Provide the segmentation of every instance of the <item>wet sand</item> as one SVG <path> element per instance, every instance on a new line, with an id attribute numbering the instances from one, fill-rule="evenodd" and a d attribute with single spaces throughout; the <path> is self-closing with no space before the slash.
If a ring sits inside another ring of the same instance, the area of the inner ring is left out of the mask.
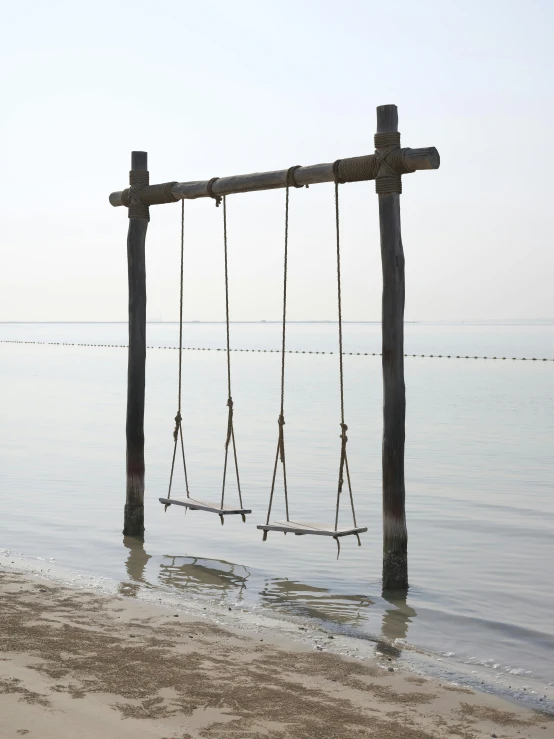
<path id="1" fill-rule="evenodd" d="M 335 739 L 339 737 L 365 737 L 419 739 L 454 736 L 469 739 L 494 736 L 518 738 L 554 737 L 554 716 L 532 711 L 491 696 L 420 678 L 384 658 L 363 662 L 334 655 L 278 635 L 270 636 L 223 629 L 209 620 L 197 621 L 174 610 L 123 597 L 71 589 L 14 572 L 0 572 L 0 736 L 48 739 L 138 739 L 255 739 L 269 736 L 278 739 Z"/>

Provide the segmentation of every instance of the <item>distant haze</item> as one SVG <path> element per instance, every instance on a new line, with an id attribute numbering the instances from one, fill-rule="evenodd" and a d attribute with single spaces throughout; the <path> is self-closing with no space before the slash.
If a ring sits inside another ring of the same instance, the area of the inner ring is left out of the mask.
<path id="1" fill-rule="evenodd" d="M 405 176 L 401 204 L 406 267 L 406 320 L 530 319 L 554 317 L 554 267 L 552 190 L 554 110 L 552 88 L 554 3 L 537 1 L 395 2 L 308 0 L 155 3 L 141 0 L 85 3 L 31 1 L 4 5 L 0 38 L 2 117 L 0 320 L 125 321 L 127 308 L 126 209 L 110 207 L 108 193 L 127 187 L 131 149 L 148 150 L 151 182 L 184 181 L 318 163 L 372 152 L 376 105 L 397 103 L 403 146 L 437 146 L 441 155 L 441 169 Z M 284 191 L 228 197 L 231 316 L 236 320 L 279 320 L 281 312 Z M 289 315 L 292 320 L 336 320 L 333 185 L 291 191 Z M 380 320 L 381 280 L 377 199 L 372 182 L 341 186 L 344 315 L 347 320 Z M 185 315 L 188 320 L 220 320 L 224 318 L 222 212 L 210 200 L 185 203 Z M 152 207 L 147 244 L 148 319 L 172 321 L 178 318 L 180 204 Z"/>

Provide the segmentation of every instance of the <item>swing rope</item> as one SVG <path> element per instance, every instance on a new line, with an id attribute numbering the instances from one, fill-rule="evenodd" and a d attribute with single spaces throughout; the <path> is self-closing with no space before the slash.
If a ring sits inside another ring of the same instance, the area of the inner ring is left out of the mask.
<path id="1" fill-rule="evenodd" d="M 343 490 L 345 473 L 347 481 L 354 528 L 357 526 L 352 487 L 347 455 L 348 427 L 345 420 L 343 351 L 341 274 L 340 233 L 339 186 L 342 182 L 338 175 L 339 160 L 334 164 L 335 182 L 334 194 L 335 206 L 337 273 L 338 326 L 339 336 L 339 374 L 341 419 L 340 423 L 341 433 L 341 445 L 334 528 L 338 533 L 338 526 L 341 496 Z M 281 403 L 278 421 L 278 439 L 274 465 L 266 524 L 269 525 L 274 495 L 277 469 L 280 460 L 282 465 L 286 514 L 286 521 L 290 521 L 289 512 L 285 454 L 284 431 L 285 420 L 284 414 L 285 365 L 286 343 L 286 325 L 289 221 L 289 197 L 291 185 L 297 186 L 294 180 L 294 172 L 298 167 L 291 167 L 287 173 L 285 200 L 284 268 L 283 273 L 283 307 L 281 361 Z M 334 535 L 338 550 L 337 560 L 340 554 L 340 541 L 338 535 Z M 267 539 L 267 530 L 263 531 L 263 542 Z M 361 546 L 360 536 L 356 533 L 357 543 Z"/>
<path id="2" fill-rule="evenodd" d="M 217 207 L 223 201 L 223 225 L 225 281 L 226 327 L 227 377 L 228 398 L 227 402 L 228 412 L 223 476 L 220 509 L 223 509 L 227 474 L 229 446 L 232 443 L 234 461 L 240 507 L 243 508 L 239 470 L 233 421 L 233 402 L 231 390 L 230 331 L 228 260 L 227 217 L 226 198 L 213 195 Z M 187 499 L 190 497 L 182 428 L 182 416 L 181 412 L 182 398 L 182 364 L 183 342 L 183 297 L 184 275 L 184 199 L 181 204 L 181 230 L 180 297 L 179 320 L 179 350 L 178 373 L 178 406 L 173 434 L 174 445 L 167 498 L 170 499 L 173 481 L 177 447 L 180 439 Z M 219 513 L 221 522 L 224 523 L 224 515 Z M 246 515 L 241 514 L 243 522 Z M 165 504 L 165 511 L 170 504 Z"/>
<path id="3" fill-rule="evenodd" d="M 224 249 L 225 285 L 226 319 L 226 342 L 227 364 L 227 374 L 228 396 L 227 404 L 228 410 L 228 419 L 225 446 L 225 452 L 221 499 L 221 509 L 223 509 L 226 483 L 228 460 L 229 445 L 232 443 L 234 461 L 240 507 L 243 508 L 238 462 L 233 421 L 233 402 L 231 388 L 230 318 L 229 309 L 229 291 L 228 268 L 228 250 L 227 227 L 227 204 L 226 197 L 222 195 L 223 211 Z M 221 525 L 223 525 L 224 521 L 224 517 L 220 514 Z M 242 513 L 242 520 L 245 521 L 245 517 Z M 216 205 L 220 204 L 216 200 Z"/>
<path id="4" fill-rule="evenodd" d="M 334 165 L 335 177 L 335 213 L 336 235 L 338 317 L 339 343 L 339 372 L 340 378 L 341 436 L 341 447 L 335 517 L 335 532 L 338 528 L 340 502 L 344 481 L 344 472 L 346 472 L 353 522 L 355 529 L 357 527 L 352 488 L 346 449 L 348 438 L 346 434 L 348 427 L 345 422 L 344 397 L 343 347 L 342 320 L 341 266 L 340 249 L 340 228 L 339 195 L 338 161 Z M 340 543 L 338 537 L 335 537 L 338 549 L 337 559 L 340 554 Z M 361 542 L 357 533 L 356 538 L 361 547 Z"/>
<path id="5" fill-rule="evenodd" d="M 269 525 L 273 501 L 278 463 L 281 461 L 283 469 L 283 476 L 286 518 L 289 522 L 288 488 L 287 484 L 284 433 L 284 427 L 285 423 L 284 412 L 285 370 L 286 342 L 286 319 L 287 297 L 288 260 L 289 203 L 290 185 L 296 186 L 294 179 L 294 173 L 298 166 L 294 166 L 288 170 L 287 175 L 285 202 L 285 220 L 283 286 L 282 344 L 281 353 L 281 390 L 280 413 L 278 420 L 278 439 L 273 472 L 269 503 L 265 525 Z M 263 531 L 263 541 L 267 540 L 267 530 Z"/>
<path id="6" fill-rule="evenodd" d="M 183 326 L 183 294 L 184 272 L 184 200 L 182 200 L 181 207 L 181 240 L 180 247 L 181 255 L 180 264 L 180 301 L 179 324 L 179 349 L 178 372 L 178 409 L 175 418 L 175 427 L 173 432 L 174 442 L 174 446 L 167 499 L 171 498 L 171 493 L 176 455 L 178 441 L 180 438 L 180 443 L 182 455 L 187 499 L 190 498 L 182 429 L 181 401 L 182 397 L 182 356 L 183 348 L 182 344 Z M 167 512 L 168 505 L 167 503 L 163 509 Z"/>

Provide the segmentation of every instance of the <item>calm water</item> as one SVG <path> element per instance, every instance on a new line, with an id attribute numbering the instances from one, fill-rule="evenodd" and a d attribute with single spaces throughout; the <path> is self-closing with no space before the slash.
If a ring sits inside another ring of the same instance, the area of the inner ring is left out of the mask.
<path id="1" fill-rule="evenodd" d="M 126 353 L 123 349 L 0 344 L 2 423 L 0 427 L 1 491 L 0 548 L 31 557 L 51 558 L 68 570 L 180 593 L 268 608 L 277 613 L 323 620 L 329 627 L 367 637 L 400 640 L 450 657 L 508 684 L 519 674 L 543 687 L 554 679 L 554 363 L 412 358 L 406 359 L 407 409 L 406 482 L 411 587 L 406 599 L 385 600 L 380 591 L 381 504 L 380 499 L 381 397 L 380 357 L 345 356 L 346 416 L 349 427 L 349 456 L 359 523 L 369 527 L 361 549 L 344 539 L 339 562 L 333 540 L 272 534 L 263 545 L 255 525 L 264 521 L 276 442 L 279 405 L 279 355 L 236 353 L 232 355 L 236 431 L 244 500 L 254 511 L 247 524 L 230 518 L 222 528 L 217 516 L 172 508 L 166 513 L 156 500 L 167 491 L 176 400 L 176 352 L 152 349 L 147 358 L 146 453 L 147 474 L 146 535 L 144 547 L 121 540 L 124 493 Z M 287 360 L 287 459 L 292 517 L 332 522 L 339 456 L 338 368 L 336 355 L 288 355 Z M 216 498 L 220 489 L 226 424 L 225 355 L 217 352 L 187 352 L 184 356 L 184 424 L 191 490 L 200 497 Z M 407 353 L 554 357 L 554 325 L 406 325 Z M 123 324 L 0 324 L 0 340 L 126 343 L 126 328 Z M 336 350 L 336 325 L 296 323 L 289 328 L 289 348 L 311 351 Z M 279 326 L 272 324 L 234 324 L 231 341 L 236 348 L 279 348 Z M 347 324 L 344 351 L 380 351 L 380 329 L 377 325 Z M 185 327 L 185 346 L 224 347 L 223 324 L 190 324 Z M 147 343 L 156 346 L 176 345 L 178 327 L 173 324 L 150 324 Z M 282 488 L 278 486 L 274 511 L 278 519 L 284 511 Z M 177 476 L 177 492 L 184 487 L 182 475 Z"/>

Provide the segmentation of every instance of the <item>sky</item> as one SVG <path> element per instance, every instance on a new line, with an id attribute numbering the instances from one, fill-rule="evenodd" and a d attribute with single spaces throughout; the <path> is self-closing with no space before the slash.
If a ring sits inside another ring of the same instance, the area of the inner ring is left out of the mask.
<path id="1" fill-rule="evenodd" d="M 403 242 L 406 259 L 406 320 L 464 320 L 554 317 L 554 269 L 552 188 L 554 111 L 552 34 L 554 5 L 550 0 L 408 1 L 389 3 L 355 0 L 227 0 L 160 2 L 30 0 L 24 3 L 2 3 L 0 43 L 2 117 L 0 321 L 124 321 L 127 315 L 126 210 L 109 205 L 109 193 L 127 187 L 131 149 L 148 151 L 151 182 L 186 181 L 327 162 L 372 152 L 377 105 L 396 103 L 403 147 L 437 146 L 441 156 L 441 169 L 405 175 L 401 200 Z M 228 196 L 230 307 L 233 320 L 277 320 L 281 314 L 285 191 Z M 289 317 L 293 320 L 336 319 L 333 184 L 291 191 L 289 251 Z M 347 184 L 340 188 L 344 319 L 380 320 L 382 286 L 377 199 L 372 182 Z M 224 319 L 222 209 L 204 199 L 185 203 L 185 320 Z M 152 206 L 147 239 L 148 320 L 178 319 L 180 204 Z"/>

